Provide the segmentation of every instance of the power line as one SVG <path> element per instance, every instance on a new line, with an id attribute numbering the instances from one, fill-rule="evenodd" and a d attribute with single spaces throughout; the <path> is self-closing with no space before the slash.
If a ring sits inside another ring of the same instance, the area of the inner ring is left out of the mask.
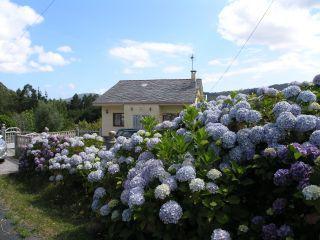
<path id="1" fill-rule="evenodd" d="M 210 91 L 212 91 L 217 85 L 224 77 L 227 72 L 228 74 L 228 72 L 234 63 L 248 43 L 258 28 L 260 24 L 271 8 L 271 7 L 275 1 L 276 0 L 272 0 L 268 6 L 268 7 L 259 20 L 246 40 L 239 50 L 230 63 L 222 74 L 217 81 L 212 87 Z"/>
<path id="2" fill-rule="evenodd" d="M 42 12 L 38 16 L 35 21 L 30 24 L 26 27 L 22 33 L 15 41 L 20 41 L 28 31 L 31 27 L 33 25 L 39 21 L 45 14 L 54 3 L 57 0 L 51 0 L 51 1 Z M 13 44 L 11 44 L 7 52 L 8 53 L 12 50 L 13 46 Z"/>

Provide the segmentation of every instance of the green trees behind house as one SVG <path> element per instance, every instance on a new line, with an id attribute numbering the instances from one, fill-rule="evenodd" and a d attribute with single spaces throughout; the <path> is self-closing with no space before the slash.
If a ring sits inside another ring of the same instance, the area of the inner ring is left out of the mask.
<path id="1" fill-rule="evenodd" d="M 92 130 L 99 130 L 100 125 L 98 123 L 101 116 L 101 112 L 99 108 L 92 105 L 93 101 L 99 96 L 95 94 L 80 95 L 76 94 L 70 100 L 54 99 L 49 99 L 47 94 L 35 89 L 29 84 L 26 85 L 21 89 L 14 91 L 9 89 L 0 82 L 0 124 L 6 124 L 7 127 L 16 126 L 25 132 L 43 131 L 45 127 L 49 127 L 50 131 L 54 131 L 74 129 L 79 122 L 80 122 L 82 126 L 86 126 Z"/>

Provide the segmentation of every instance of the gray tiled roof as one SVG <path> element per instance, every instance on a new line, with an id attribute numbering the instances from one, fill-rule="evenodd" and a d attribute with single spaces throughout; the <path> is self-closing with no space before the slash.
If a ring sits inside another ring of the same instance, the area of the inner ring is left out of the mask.
<path id="1" fill-rule="evenodd" d="M 185 103 L 194 103 L 196 96 L 196 87 L 202 89 L 202 83 L 201 79 L 197 79 L 197 85 L 194 80 L 188 79 L 160 79 L 158 80 L 121 80 L 115 85 L 97 99 L 94 103 L 95 105 L 108 104 L 140 103 L 169 103 L 173 104 L 178 103 L 184 104 Z"/>

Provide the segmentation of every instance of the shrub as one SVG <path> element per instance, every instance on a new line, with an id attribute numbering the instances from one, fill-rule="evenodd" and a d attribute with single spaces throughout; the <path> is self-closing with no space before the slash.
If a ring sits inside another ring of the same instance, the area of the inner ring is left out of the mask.
<path id="1" fill-rule="evenodd" d="M 118 137 L 113 147 L 108 150 L 97 148 L 93 146 L 77 151 L 68 149 L 47 160 L 47 167 L 42 169 L 52 174 L 51 180 L 62 181 L 73 174 L 83 176 L 91 187 L 97 187 L 93 194 L 91 207 L 97 217 L 106 224 L 106 239 L 241 239 L 317 239 L 320 231 L 320 190 L 320 153 L 318 139 L 318 133 L 320 126 L 316 110 L 310 112 L 309 101 L 301 101 L 303 94 L 287 94 L 293 90 L 288 89 L 283 91 L 288 99 L 282 93 L 272 89 L 258 89 L 257 95 L 247 96 L 242 95 L 220 96 L 215 101 L 198 103 L 186 108 L 171 122 L 166 121 L 155 126 L 151 120 L 144 121 L 149 124 L 147 131 L 141 130 L 130 138 Z M 302 91 L 313 91 L 315 95 L 309 94 L 314 102 L 318 90 L 316 86 L 301 87 Z M 72 171 L 64 169 L 63 164 L 73 164 Z M 69 140 L 71 146 L 78 146 L 77 140 Z M 228 114 L 228 121 L 223 117 Z"/>
<path id="2" fill-rule="evenodd" d="M 48 102 L 50 103 L 39 102 L 39 103 L 34 113 L 36 130 L 40 132 L 44 131 L 45 127 L 47 127 L 52 131 L 58 131 L 62 129 L 64 120 L 63 118 L 60 114 L 58 110 L 54 105 L 55 104 Z"/>

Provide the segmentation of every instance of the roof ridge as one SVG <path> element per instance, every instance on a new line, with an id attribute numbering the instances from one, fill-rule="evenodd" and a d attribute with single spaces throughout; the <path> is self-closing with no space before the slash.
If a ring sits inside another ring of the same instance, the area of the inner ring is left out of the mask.
<path id="1" fill-rule="evenodd" d="M 191 78 L 173 78 L 169 79 L 164 78 L 160 79 L 139 79 L 123 80 L 119 80 L 119 82 L 122 81 L 163 81 L 168 80 L 166 81 L 171 80 L 191 80 Z M 196 80 L 202 80 L 201 78 L 197 78 Z"/>

